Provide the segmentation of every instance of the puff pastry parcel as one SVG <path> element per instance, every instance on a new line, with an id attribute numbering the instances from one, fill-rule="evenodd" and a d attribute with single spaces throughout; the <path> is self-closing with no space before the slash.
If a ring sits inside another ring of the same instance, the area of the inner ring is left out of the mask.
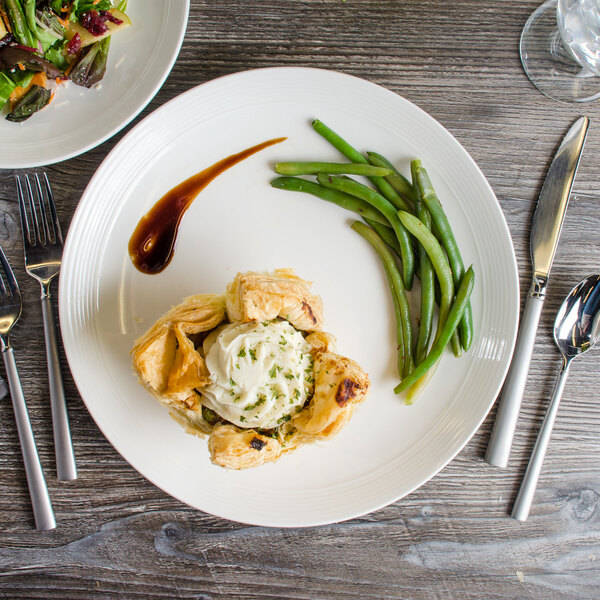
<path id="1" fill-rule="evenodd" d="M 212 462 L 225 468 L 238 469 L 253 467 L 279 459 L 281 455 L 302 445 L 329 438 L 339 432 L 366 397 L 369 386 L 369 377 L 355 361 L 334 353 L 334 337 L 322 331 L 323 311 L 321 299 L 310 292 L 310 284 L 295 275 L 292 269 L 279 269 L 269 273 L 250 272 L 237 274 L 223 295 L 198 295 L 189 297 L 163 315 L 136 343 L 132 351 L 134 368 L 141 382 L 189 432 L 201 436 L 208 435 L 208 446 Z"/>

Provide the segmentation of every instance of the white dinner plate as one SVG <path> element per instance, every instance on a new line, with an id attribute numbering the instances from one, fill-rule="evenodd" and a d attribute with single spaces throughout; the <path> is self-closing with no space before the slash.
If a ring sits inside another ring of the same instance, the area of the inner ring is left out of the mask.
<path id="1" fill-rule="evenodd" d="M 307 526 L 344 520 L 372 511 L 406 495 L 432 477 L 458 453 L 481 424 L 499 392 L 512 354 L 518 318 L 517 268 L 510 236 L 500 207 L 486 179 L 462 146 L 436 121 L 404 98 L 367 81 L 331 71 L 300 68 L 275 68 L 241 72 L 206 83 L 179 96 L 145 118 L 110 153 L 89 184 L 75 214 L 66 243 L 60 282 L 60 317 L 66 353 L 80 394 L 104 435 L 135 469 L 169 494 L 198 509 L 236 521 L 271 526 Z M 357 360 L 370 375 L 372 384 L 368 399 L 337 437 L 319 445 L 305 446 L 272 464 L 244 471 L 230 471 L 211 465 L 205 440 L 187 434 L 143 388 L 132 371 L 130 353 L 135 339 L 169 308 L 191 294 L 221 292 L 238 271 L 271 269 L 292 266 L 324 300 L 326 330 L 338 337 L 338 352 Z M 475 334 L 472 349 L 460 360 L 447 351 L 430 385 L 414 405 L 408 407 L 392 392 L 395 383 L 394 315 L 384 273 L 372 248 L 349 227 L 354 215 L 308 195 L 277 190 L 269 186 L 276 160 L 341 160 L 337 153 L 310 128 L 313 119 L 318 117 L 360 149 L 380 151 L 406 172 L 411 158 L 421 157 L 445 206 L 467 265 L 473 263 L 477 278 L 472 298 Z M 201 192 L 183 218 L 172 263 L 159 275 L 143 275 L 134 268 L 128 255 L 128 241 L 139 219 L 169 190 L 188 177 L 241 150 L 281 135 L 288 139 L 254 155 L 223 173 Z"/>
<path id="2" fill-rule="evenodd" d="M 186 29 L 189 10 L 189 0 L 130 0 L 126 11 L 133 24 L 112 37 L 106 73 L 101 82 L 89 89 L 68 82 L 59 87 L 51 104 L 22 123 L 12 123 L 4 119 L 4 112 L 0 117 L 0 168 L 26 168 L 51 164 L 77 156 L 100 144 L 115 134 L 132 120 L 156 94 L 171 70 L 179 52 Z"/>

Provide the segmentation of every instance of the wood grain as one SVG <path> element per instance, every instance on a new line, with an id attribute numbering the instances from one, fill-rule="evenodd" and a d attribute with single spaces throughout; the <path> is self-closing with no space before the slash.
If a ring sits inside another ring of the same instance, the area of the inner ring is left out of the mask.
<path id="1" fill-rule="evenodd" d="M 411 100 L 441 122 L 473 156 L 497 194 L 513 237 L 523 291 L 530 285 L 528 235 L 536 198 L 551 156 L 571 123 L 581 114 L 589 114 L 592 123 L 557 255 L 509 468 L 495 469 L 482 462 L 495 409 L 465 448 L 439 475 L 405 498 L 377 512 L 346 523 L 307 529 L 276 529 L 244 526 L 189 509 L 142 478 L 112 448 L 90 418 L 65 368 L 65 380 L 80 475 L 76 482 L 56 482 L 37 284 L 23 272 L 12 171 L 0 171 L 0 243 L 10 258 L 24 292 L 24 313 L 12 339 L 59 526 L 54 532 L 35 532 L 9 399 L 0 402 L 0 592 L 2 598 L 78 599 L 147 598 L 231 599 L 530 598 L 598 598 L 600 594 L 600 350 L 573 364 L 530 520 L 521 524 L 507 517 L 542 419 L 559 361 L 551 336 L 551 324 L 564 296 L 583 276 L 600 270 L 600 170 L 597 159 L 600 149 L 599 105 L 572 106 L 549 101 L 531 86 L 517 57 L 520 30 L 538 2 L 486 1 L 303 0 L 233 1 L 193 0 L 188 29 L 178 62 L 161 90 L 134 123 L 112 139 L 84 155 L 47 168 L 59 205 L 59 212 L 65 231 L 88 181 L 113 146 L 141 118 L 185 90 L 219 76 L 251 68 L 300 65 L 339 70 L 380 84 Z"/>

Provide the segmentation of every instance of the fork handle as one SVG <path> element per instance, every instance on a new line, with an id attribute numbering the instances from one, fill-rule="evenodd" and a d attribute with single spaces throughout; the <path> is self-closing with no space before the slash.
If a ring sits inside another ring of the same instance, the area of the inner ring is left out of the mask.
<path id="1" fill-rule="evenodd" d="M 44 290 L 41 299 L 48 371 L 53 430 L 57 472 L 57 476 L 60 481 L 69 481 L 77 478 L 77 471 L 70 430 L 59 356 L 54 313 L 51 296 L 49 290 Z"/>
<path id="2" fill-rule="evenodd" d="M 37 451 L 29 417 L 14 357 L 12 347 L 5 347 L 2 352 L 8 380 L 22 453 L 36 526 L 37 530 L 50 530 L 56 527 L 55 519 L 44 476 Z"/>

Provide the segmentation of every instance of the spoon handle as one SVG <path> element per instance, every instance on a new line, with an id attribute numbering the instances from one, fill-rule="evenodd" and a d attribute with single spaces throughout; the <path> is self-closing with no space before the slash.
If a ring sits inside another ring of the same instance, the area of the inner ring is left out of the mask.
<path id="1" fill-rule="evenodd" d="M 570 361 L 565 358 L 560 372 L 543 422 L 541 427 L 525 474 L 520 487 L 511 515 L 515 519 L 523 522 L 527 519 L 537 485 L 543 462 L 550 439 L 562 395 L 567 378 Z"/>

